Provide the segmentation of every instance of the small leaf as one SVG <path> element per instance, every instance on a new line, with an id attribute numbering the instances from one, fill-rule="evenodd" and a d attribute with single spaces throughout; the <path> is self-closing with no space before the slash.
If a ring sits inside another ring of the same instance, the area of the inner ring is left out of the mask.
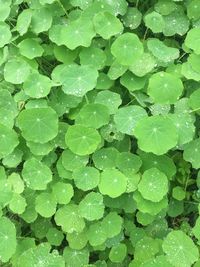
<path id="1" fill-rule="evenodd" d="M 30 158 L 32 159 L 29 159 L 25 162 L 23 167 L 22 174 L 23 178 L 26 183 L 27 187 L 28 187 L 34 190 L 42 190 L 46 189 L 47 185 L 52 179 L 52 174 L 50 169 L 43 163 L 34 158 Z"/>
<path id="2" fill-rule="evenodd" d="M 143 53 L 143 46 L 138 37 L 138 36 L 132 33 L 125 33 L 123 34 L 115 40 L 111 47 L 111 52 L 116 58 L 119 63 L 123 65 L 128 66 L 133 65 L 140 57 Z"/>
<path id="3" fill-rule="evenodd" d="M 169 233 L 163 243 L 162 247 L 167 256 L 167 260 L 176 267 L 177 263 L 184 267 L 190 267 L 193 263 L 197 261 L 199 256 L 199 253 L 197 248 L 190 237 L 188 237 L 185 233 L 180 230 L 174 230 Z"/>
<path id="4" fill-rule="evenodd" d="M 140 121 L 136 126 L 135 131 L 134 129 L 134 134 L 138 140 L 138 144 L 139 148 L 146 152 L 152 152 L 157 155 L 161 155 L 165 153 L 170 149 L 176 146 L 176 145 L 178 141 L 178 135 L 177 130 L 173 123 L 172 124 L 171 120 L 165 117 L 159 116 L 150 116 L 152 117 L 147 117 L 141 120 Z"/>
<path id="5" fill-rule="evenodd" d="M 123 28 L 123 26 L 119 19 L 113 15 L 108 12 L 98 12 L 94 17 L 93 21 L 95 29 L 95 30 L 99 35 L 105 39 L 109 39 L 110 37 L 119 33 L 122 32 Z"/>
<path id="6" fill-rule="evenodd" d="M 92 193 L 89 193 L 83 198 L 79 204 L 79 212 L 81 216 L 89 221 L 98 220 L 103 217 L 104 211 L 103 197 L 102 196 L 100 193 L 90 192 Z"/>
<path id="7" fill-rule="evenodd" d="M 23 110 L 19 115 L 17 121 L 18 125 L 22 132 L 23 137 L 27 139 L 26 140 L 38 143 L 45 143 L 53 139 L 58 133 L 58 119 L 57 115 L 55 111 L 49 107 L 45 108 L 35 108 Z"/>
<path id="8" fill-rule="evenodd" d="M 168 191 L 168 180 L 165 174 L 161 172 L 156 168 L 152 168 L 148 170 L 147 170 L 143 173 L 142 177 L 138 185 L 138 189 L 144 198 L 153 202 L 157 202 L 161 201 Z"/>
<path id="9" fill-rule="evenodd" d="M 116 169 L 105 169 L 101 174 L 100 182 L 99 184 L 99 188 L 100 192 L 104 195 L 107 195 L 113 198 L 115 198 L 123 194 L 126 190 L 127 183 L 127 179 L 126 176 Z"/>
<path id="10" fill-rule="evenodd" d="M 97 148 L 101 141 L 101 138 L 99 134 L 95 129 L 87 127 L 80 125 L 75 125 L 69 127 L 65 137 L 66 143 L 71 151 L 76 154 L 81 156 L 86 155 L 88 155 L 94 152 Z"/>
<path id="11" fill-rule="evenodd" d="M 15 252 L 17 243 L 16 240 L 16 231 L 15 226 L 9 219 L 5 217 L 1 217 L 0 220 L 0 257 L 2 262 L 8 262 Z M 9 250 L 8 248 L 9 246 Z"/>

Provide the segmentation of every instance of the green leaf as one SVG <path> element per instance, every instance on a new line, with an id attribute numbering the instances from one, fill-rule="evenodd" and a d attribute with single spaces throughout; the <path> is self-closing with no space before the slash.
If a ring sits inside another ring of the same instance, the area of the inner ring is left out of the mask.
<path id="1" fill-rule="evenodd" d="M 168 116 L 172 121 L 176 127 L 178 132 L 179 139 L 178 140 L 178 145 L 180 146 L 184 144 L 188 143 L 193 140 L 195 132 L 194 120 L 193 119 L 191 115 L 186 113 L 187 114 L 169 114 L 169 116 Z"/>
<path id="2" fill-rule="evenodd" d="M 10 155 L 5 156 L 2 162 L 4 166 L 11 168 L 14 168 L 18 166 L 22 160 L 23 153 L 20 149 L 16 148 L 15 148 L 12 153 L 8 154 Z"/>
<path id="3" fill-rule="evenodd" d="M 147 115 L 146 111 L 141 107 L 136 105 L 131 105 L 129 106 L 120 108 L 118 110 L 114 116 L 114 120 L 116 124 L 117 130 L 123 133 L 125 133 L 131 135 L 132 135 L 133 131 L 134 127 L 135 128 L 139 121 L 148 116 Z"/>
<path id="4" fill-rule="evenodd" d="M 118 235 L 121 232 L 123 220 L 122 217 L 115 212 L 110 212 L 104 217 L 101 224 L 102 228 L 105 232 L 108 238 L 113 238 L 113 237 Z"/>
<path id="5" fill-rule="evenodd" d="M 28 39 L 25 39 L 18 44 L 19 50 L 21 54 L 22 55 L 30 59 L 36 58 L 37 57 L 41 57 L 44 51 L 42 47 L 40 45 L 36 40 L 31 38 L 26 38 Z"/>
<path id="6" fill-rule="evenodd" d="M 28 76 L 30 72 L 30 68 L 26 61 L 20 58 L 15 58 L 17 59 L 11 59 L 8 61 L 6 63 L 4 67 L 4 79 L 8 82 L 15 84 L 20 84 L 24 82 Z"/>
<path id="7" fill-rule="evenodd" d="M 70 0 L 70 2 L 72 5 L 73 6 L 77 6 L 84 10 L 85 9 L 91 5 L 93 1 L 91 0 L 86 1 L 80 0 Z"/>
<path id="8" fill-rule="evenodd" d="M 89 193 L 83 198 L 79 204 L 79 212 L 81 216 L 82 217 L 89 221 L 98 220 L 103 217 L 104 211 L 103 197 L 102 196 L 100 193 L 90 192 L 92 193 Z"/>
<path id="9" fill-rule="evenodd" d="M 42 156 L 46 155 L 52 151 L 54 147 L 53 143 L 52 142 L 42 143 L 44 144 L 32 142 L 28 141 L 27 144 L 27 145 L 29 148 L 32 154 L 38 156 Z"/>
<path id="10" fill-rule="evenodd" d="M 66 267 L 70 267 L 85 266 L 89 263 L 89 251 L 86 249 L 78 250 L 74 250 L 68 247 L 67 246 L 64 250 L 63 254 L 64 260 L 65 258 Z"/>
<path id="11" fill-rule="evenodd" d="M 165 25 L 164 19 L 163 19 L 162 15 L 154 11 L 152 12 L 147 14 L 144 18 L 145 25 L 146 27 L 151 29 L 153 33 L 158 33 L 162 32 Z"/>
<path id="12" fill-rule="evenodd" d="M 187 6 L 187 16 L 191 19 L 198 20 L 200 17 L 200 8 L 199 1 L 197 0 L 193 0 L 189 2 Z"/>
<path id="13" fill-rule="evenodd" d="M 18 214 L 22 214 L 24 212 L 27 205 L 25 198 L 20 195 L 15 193 L 12 198 L 10 202 L 9 203 L 9 207 L 12 212 Z"/>
<path id="14" fill-rule="evenodd" d="M 5 217 L 1 217 L 0 220 L 0 257 L 2 262 L 8 262 L 15 252 L 17 243 L 16 238 L 16 231 L 15 226 L 9 219 Z"/>
<path id="15" fill-rule="evenodd" d="M 60 246 L 64 238 L 64 237 L 63 233 L 56 228 L 52 227 L 53 228 L 49 228 L 47 233 L 46 236 L 47 239 L 50 244 L 54 246 Z"/>
<path id="16" fill-rule="evenodd" d="M 165 197 L 159 202 L 154 202 L 144 199 L 138 191 L 135 191 L 133 195 L 133 199 L 134 199 L 137 205 L 138 210 L 144 213 L 147 213 L 152 215 L 156 215 L 162 211 L 162 210 L 167 208 L 168 202 L 166 197 Z"/>
<path id="17" fill-rule="evenodd" d="M 24 183 L 19 174 L 14 172 L 12 174 L 8 176 L 8 183 L 12 186 L 12 190 L 14 193 L 21 194 L 24 190 Z"/>
<path id="18" fill-rule="evenodd" d="M 166 155 L 155 155 L 151 153 L 147 153 L 140 151 L 139 150 L 139 155 L 142 161 L 142 171 L 145 171 L 151 168 L 155 167 L 161 171 L 161 172 L 165 173 L 168 178 L 170 179 L 175 175 L 176 171 L 176 167 L 174 163 L 172 158 L 171 158 Z"/>
<path id="19" fill-rule="evenodd" d="M 56 201 L 60 204 L 68 204 L 73 196 L 74 194 L 74 190 L 71 184 L 69 184 L 61 182 L 58 182 L 52 185 L 52 190 L 54 197 L 55 195 Z"/>
<path id="20" fill-rule="evenodd" d="M 109 259 L 113 262 L 118 263 L 123 262 L 124 258 L 125 259 L 127 252 L 127 248 L 125 244 L 121 243 L 120 244 L 113 246 L 110 251 L 109 255 Z"/>
<path id="21" fill-rule="evenodd" d="M 136 155 L 129 152 L 123 152 L 119 154 L 117 158 L 117 167 L 123 172 L 129 173 L 127 172 L 132 171 L 134 173 L 138 172 L 142 164 L 142 162 L 139 156 Z"/>
<path id="22" fill-rule="evenodd" d="M 133 33 L 124 33 L 114 41 L 111 47 L 111 52 L 120 64 L 127 66 L 133 65 L 140 57 L 143 53 L 143 46 L 138 37 L 138 36 Z"/>
<path id="23" fill-rule="evenodd" d="M 40 245 L 36 247 L 30 248 L 20 255 L 18 259 L 16 267 L 24 266 L 25 267 L 33 267 L 35 266 L 42 267 L 46 265 L 48 266 L 65 267 L 65 263 L 63 257 L 59 255 L 57 251 L 53 251 L 52 253 L 48 252 L 50 251 L 50 249 L 45 243 L 41 243 Z"/>
<path id="24" fill-rule="evenodd" d="M 3 179 L 1 180 L 0 181 L 0 203 L 2 207 L 5 207 L 12 199 L 13 195 L 12 188 L 10 182 L 9 184 L 7 179 Z"/>
<path id="25" fill-rule="evenodd" d="M 162 255 L 158 256 L 156 256 L 156 258 L 149 259 L 149 260 L 144 262 L 144 263 L 141 264 L 141 267 L 172 267 L 172 266 L 169 262 L 168 260 L 167 262 L 166 256 Z"/>
<path id="26" fill-rule="evenodd" d="M 71 151 L 76 154 L 81 156 L 88 155 L 94 152 L 97 148 L 101 141 L 101 138 L 99 134 L 95 129 L 87 127 L 80 125 L 75 125 L 69 127 L 65 137 L 66 143 Z"/>
<path id="27" fill-rule="evenodd" d="M 164 72 L 159 72 L 157 73 L 152 75 L 149 81 L 148 89 L 148 93 L 152 98 L 155 103 L 164 104 L 174 104 L 178 99 L 181 95 L 183 91 L 183 85 L 181 80 L 177 77 L 171 74 Z"/>
<path id="28" fill-rule="evenodd" d="M 130 28 L 131 30 L 134 29 L 138 28 L 139 24 L 140 25 L 142 18 L 142 14 L 137 8 L 133 7 L 128 7 L 126 14 L 124 15 L 122 19 L 123 19 L 123 22 L 125 26 Z"/>
<path id="29" fill-rule="evenodd" d="M 106 90 L 107 91 L 102 91 L 98 93 L 95 99 L 95 103 L 97 103 L 105 105 L 109 109 L 109 113 L 111 114 L 115 114 L 118 108 L 122 102 L 121 99 L 120 95 L 114 92 Z"/>
<path id="30" fill-rule="evenodd" d="M 177 5 L 175 9 L 175 10 L 168 15 L 167 16 L 163 16 L 165 24 L 165 26 L 163 30 L 164 35 L 167 36 L 172 36 L 176 34 L 182 36 L 186 34 L 189 28 L 189 20 L 184 11 L 183 7 L 181 5 L 179 9 Z"/>
<path id="31" fill-rule="evenodd" d="M 105 65 L 106 61 L 106 57 L 105 52 L 101 49 L 97 47 L 91 47 L 87 48 L 83 48 L 80 53 L 79 55 L 80 59 L 80 64 L 83 65 L 87 65 L 97 69 L 102 69 Z"/>
<path id="32" fill-rule="evenodd" d="M 94 247 L 97 246 L 101 245 L 105 242 L 107 238 L 106 233 L 102 226 L 100 222 L 96 222 L 96 223 L 91 224 L 89 227 L 87 234 L 90 245 Z"/>
<path id="33" fill-rule="evenodd" d="M 26 183 L 27 187 L 28 187 L 34 190 L 45 190 L 47 186 L 48 183 L 51 182 L 52 178 L 52 174 L 50 169 L 45 164 L 34 158 L 30 158 L 32 159 L 29 159 L 24 163 L 22 173 L 23 178 Z"/>
<path id="34" fill-rule="evenodd" d="M 23 110 L 19 115 L 17 121 L 19 127 L 22 132 L 22 135 L 26 140 L 38 143 L 45 143 L 53 139 L 58 133 L 58 119 L 57 115 L 55 111 L 49 107 L 45 108 L 35 108 Z"/>
<path id="35" fill-rule="evenodd" d="M 168 179 L 166 175 L 158 170 L 157 168 L 152 168 L 148 170 L 147 170 L 143 173 L 142 177 L 138 185 L 138 189 L 139 191 L 145 199 L 155 202 L 157 202 L 161 201 L 168 191 Z"/>
<path id="36" fill-rule="evenodd" d="M 149 259 L 153 258 L 159 251 L 159 245 L 158 240 L 152 238 L 147 236 L 145 236 L 137 242 L 135 248 L 135 253 L 134 253 L 136 261 L 137 260 L 141 260 L 139 261 L 144 262 L 148 260 Z"/>
<path id="37" fill-rule="evenodd" d="M 96 103 L 92 103 L 84 106 L 83 107 L 77 115 L 75 120 L 76 124 L 83 125 L 89 127 L 91 127 L 97 129 L 103 126 L 104 125 L 108 124 L 109 120 L 109 111 L 107 107 L 101 104 Z"/>
<path id="38" fill-rule="evenodd" d="M 19 33 L 21 36 L 25 34 L 27 32 L 31 22 L 32 14 L 32 10 L 30 9 L 24 9 L 19 15 L 17 19 L 16 29 Z"/>
<path id="39" fill-rule="evenodd" d="M 185 233 L 180 230 L 174 230 L 169 233 L 165 239 L 162 246 L 163 247 L 163 251 L 166 253 L 167 259 L 172 265 L 177 266 L 177 263 L 184 267 L 188 267 L 192 265 L 194 262 L 198 260 L 199 254 L 197 247 L 196 247 L 191 238 L 186 235 Z"/>
<path id="40" fill-rule="evenodd" d="M 92 155 L 92 159 L 94 163 L 94 164 L 98 169 L 103 170 L 109 168 L 115 168 L 117 165 L 117 159 L 119 152 L 113 147 L 103 148 L 98 150 Z"/>
<path id="41" fill-rule="evenodd" d="M 83 249 L 86 245 L 88 241 L 87 233 L 87 229 L 85 228 L 82 232 L 78 233 L 77 232 L 73 233 L 67 233 L 67 237 L 66 238 L 69 244 L 69 246 L 70 248 L 79 250 Z"/>
<path id="42" fill-rule="evenodd" d="M 125 87 L 131 92 L 143 89 L 145 87 L 146 81 L 146 77 L 139 77 L 135 76 L 132 72 L 126 72 L 126 73 L 122 75 L 120 79 L 120 83 Z"/>
<path id="43" fill-rule="evenodd" d="M 195 90 L 191 95 L 190 94 L 188 105 L 189 103 L 189 105 L 193 110 L 194 111 L 198 112 L 199 114 L 200 108 L 199 98 L 200 96 L 200 89 Z"/>
<path id="44" fill-rule="evenodd" d="M 73 50 L 78 47 L 80 46 L 89 47 L 93 38 L 95 35 L 95 34 L 92 21 L 87 17 L 81 17 L 77 19 L 70 22 L 68 26 L 69 27 L 64 28 L 64 26 L 61 31 L 61 35 L 63 42 L 63 44 L 69 48 L 69 49 Z"/>
<path id="45" fill-rule="evenodd" d="M 185 193 L 184 189 L 182 187 L 178 186 L 177 186 L 173 188 L 172 195 L 174 199 L 181 201 L 184 199 L 186 194 Z"/>
<path id="46" fill-rule="evenodd" d="M 55 198 L 54 195 L 53 195 L 49 193 L 42 193 L 38 195 L 35 200 L 35 208 L 36 212 L 37 212 L 43 217 L 48 218 L 54 215 L 56 211 L 56 209 L 57 203 Z"/>
<path id="47" fill-rule="evenodd" d="M 153 70 L 156 65 L 156 61 L 154 57 L 151 54 L 147 53 L 143 53 L 139 60 L 138 60 L 133 64 L 130 67 L 129 65 L 129 70 L 136 75 L 140 77 L 146 76 L 145 75 Z"/>
<path id="48" fill-rule="evenodd" d="M 164 154 L 170 149 L 176 146 L 178 141 L 178 135 L 177 130 L 173 123 L 172 124 L 171 120 L 165 117 L 159 116 L 150 116 L 152 117 L 147 117 L 141 120 L 140 121 L 136 126 L 134 130 L 134 134 L 138 140 L 138 145 L 140 149 L 146 152 L 151 152 L 157 155 L 161 155 Z"/>
<path id="49" fill-rule="evenodd" d="M 78 97 L 82 97 L 83 96 L 89 91 L 93 90 L 96 85 L 97 81 L 98 74 L 97 70 L 89 66 L 83 66 L 85 65 L 80 66 L 76 65 L 66 65 L 63 70 L 59 75 L 58 80 L 63 86 L 62 88 L 65 94 L 73 95 Z"/>
<path id="50" fill-rule="evenodd" d="M 152 54 L 155 58 L 157 58 L 160 62 L 164 62 L 164 63 L 168 64 L 172 62 L 179 57 L 179 50 L 176 48 L 167 46 L 166 44 L 158 39 L 154 38 L 152 38 L 147 41 L 147 45 L 148 49 Z"/>
<path id="51" fill-rule="evenodd" d="M 193 168 L 197 169 L 200 168 L 200 163 L 199 159 L 200 155 L 200 138 L 196 138 L 198 139 L 193 140 L 184 146 L 184 150 L 183 157 L 184 159 L 192 164 Z"/>
<path id="52" fill-rule="evenodd" d="M 159 0 L 155 5 L 155 7 L 154 5 L 156 11 L 162 15 L 166 16 L 167 15 L 168 15 L 173 12 L 176 8 L 176 4 L 174 2 L 166 0 Z"/>
<path id="53" fill-rule="evenodd" d="M 100 174 L 98 170 L 93 167 L 87 166 L 86 167 L 82 167 L 76 170 L 74 170 L 73 175 L 73 177 L 76 187 L 84 191 L 87 191 L 92 189 L 98 186 L 100 178 Z"/>
<path id="54" fill-rule="evenodd" d="M 46 97 L 49 93 L 51 89 L 52 83 L 50 79 L 46 76 L 42 75 L 38 73 L 31 73 L 27 78 L 23 85 L 23 88 L 26 94 L 27 95 L 33 98 L 39 98 Z"/>
<path id="55" fill-rule="evenodd" d="M 94 16 L 93 21 L 96 33 L 98 33 L 101 37 L 105 39 L 109 39 L 110 37 L 115 35 L 121 33 L 123 29 L 123 26 L 119 19 L 113 15 L 108 12 L 99 12 Z"/>
<path id="56" fill-rule="evenodd" d="M 3 47 L 10 42 L 12 36 L 9 25 L 4 22 L 0 22 L 0 30 L 1 34 L 0 39 L 0 47 Z"/>
<path id="57" fill-rule="evenodd" d="M 113 198 L 115 198 L 123 194 L 126 190 L 127 183 L 127 179 L 126 176 L 116 169 L 105 169 L 101 174 L 99 186 L 98 186 L 100 191 L 103 195 L 107 195 Z"/>
<path id="58" fill-rule="evenodd" d="M 71 171 L 73 171 L 79 168 L 84 167 L 85 167 L 88 162 L 88 156 L 83 156 L 77 155 L 72 152 L 68 149 L 64 150 L 61 157 L 63 166 L 66 170 Z"/>
<path id="59" fill-rule="evenodd" d="M 12 129 L 11 129 L 4 125 L 0 124 L 0 136 L 1 140 L 0 145 L 0 158 L 6 157 L 7 156 L 13 152 L 15 148 L 18 144 L 19 143 L 17 133 Z"/>
<path id="60" fill-rule="evenodd" d="M 47 31 L 51 26 L 52 22 L 52 16 L 48 9 L 44 7 L 44 8 L 35 9 L 32 14 L 31 23 L 30 28 L 31 26 L 31 30 L 36 34 L 40 34 L 39 33 Z"/>
<path id="61" fill-rule="evenodd" d="M 0 21 L 5 21 L 9 15 L 11 10 L 10 5 L 10 3 L 6 1 L 4 2 L 5 1 L 1 1 L 0 4 L 1 4 L 0 17 Z"/>
<path id="62" fill-rule="evenodd" d="M 185 39 L 185 45 L 189 48 L 193 50 L 197 55 L 200 55 L 200 28 L 193 28 L 189 30 Z"/>
<path id="63" fill-rule="evenodd" d="M 57 225 L 61 227 L 63 231 L 69 233 L 80 232 L 84 229 L 85 225 L 84 219 L 80 216 L 78 209 L 78 206 L 74 204 L 69 204 L 62 207 L 57 210 L 54 218 Z"/>

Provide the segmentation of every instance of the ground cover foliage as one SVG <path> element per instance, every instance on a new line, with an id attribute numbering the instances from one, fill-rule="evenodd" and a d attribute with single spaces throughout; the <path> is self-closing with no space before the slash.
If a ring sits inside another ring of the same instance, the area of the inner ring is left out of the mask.
<path id="1" fill-rule="evenodd" d="M 150 0 L 144 1 L 126 0 L 0 0 L 0 65 L 1 69 L 0 100 L 0 203 L 1 207 L 0 226 L 0 266 L 29 267 L 153 267 L 199 267 L 200 221 L 200 136 L 200 7 L 200 0 Z"/>

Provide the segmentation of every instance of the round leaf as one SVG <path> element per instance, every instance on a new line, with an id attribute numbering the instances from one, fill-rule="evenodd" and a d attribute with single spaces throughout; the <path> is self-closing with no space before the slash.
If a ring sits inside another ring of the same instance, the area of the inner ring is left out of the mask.
<path id="1" fill-rule="evenodd" d="M 97 148 L 101 141 L 101 138 L 98 132 L 94 129 L 90 128 L 80 125 L 76 125 L 69 127 L 65 137 L 66 143 L 71 151 L 76 154 L 79 155 L 88 155 L 94 152 Z"/>
<path id="2" fill-rule="evenodd" d="M 32 141 L 38 143 L 45 143 L 53 139 L 58 133 L 58 118 L 56 112 L 52 109 L 48 107 L 46 108 L 35 108 L 23 110 L 19 115 L 18 118 L 18 125 L 22 132 L 23 137 L 28 141 Z"/>
<path id="3" fill-rule="evenodd" d="M 15 252 L 17 243 L 16 240 L 16 231 L 15 226 L 9 219 L 5 217 L 1 217 L 0 220 L 0 258 L 3 263 L 6 262 L 8 262 Z"/>
<path id="4" fill-rule="evenodd" d="M 134 134 L 138 140 L 138 145 L 140 149 L 146 152 L 152 152 L 157 155 L 161 155 L 166 153 L 171 148 L 175 147 L 178 141 L 178 135 L 177 130 L 173 123 L 172 124 L 171 120 L 165 117 L 159 116 L 152 116 L 143 119 L 137 124 L 135 129 L 134 130 Z"/>
<path id="5" fill-rule="evenodd" d="M 99 184 L 99 188 L 100 192 L 104 195 L 107 195 L 113 198 L 115 198 L 123 194 L 126 190 L 127 182 L 127 178 L 121 172 L 116 169 L 105 169 L 101 174 L 100 182 Z"/>
<path id="6" fill-rule="evenodd" d="M 103 217 L 104 211 L 103 197 L 102 196 L 100 193 L 90 192 L 92 193 L 87 194 L 79 204 L 79 212 L 81 216 L 89 221 L 98 220 Z"/>
<path id="7" fill-rule="evenodd" d="M 174 230 L 168 234 L 162 245 L 163 249 L 167 256 L 167 259 L 172 265 L 177 266 L 177 263 L 184 267 L 188 267 L 192 266 L 193 263 L 198 260 L 199 254 L 198 250 L 194 243 L 193 242 L 185 233 L 180 230 Z"/>
<path id="8" fill-rule="evenodd" d="M 23 167 L 22 174 L 23 178 L 26 183 L 27 187 L 28 187 L 34 190 L 42 190 L 46 189 L 47 185 L 52 179 L 52 174 L 50 169 L 43 163 L 34 158 L 31 158 L 25 162 Z"/>
<path id="9" fill-rule="evenodd" d="M 140 57 L 143 53 L 143 46 L 139 39 L 137 35 L 133 33 L 124 33 L 115 40 L 111 47 L 111 52 L 116 58 L 119 63 L 123 65 L 128 66 L 133 65 Z"/>
<path id="10" fill-rule="evenodd" d="M 99 184 L 100 176 L 99 171 L 93 167 L 87 166 L 86 167 L 82 167 L 78 169 L 73 172 L 73 176 L 76 187 L 84 191 L 86 191 L 90 190 L 94 188 Z"/>
<path id="11" fill-rule="evenodd" d="M 146 112 L 142 107 L 134 105 L 129 105 L 131 106 L 120 108 L 116 113 L 114 117 L 114 120 L 116 124 L 117 130 L 123 133 L 125 133 L 131 135 L 133 134 L 133 130 L 136 126 L 139 121 L 144 118 L 147 117 L 147 113 Z"/>
<path id="12" fill-rule="evenodd" d="M 168 179 L 166 175 L 158 170 L 157 168 L 151 168 L 143 173 L 142 178 L 139 183 L 138 188 L 139 191 L 145 199 L 155 202 L 157 202 L 161 201 L 168 191 Z"/>
<path id="13" fill-rule="evenodd" d="M 118 18 L 108 12 L 98 12 L 94 17 L 93 21 L 95 29 L 95 30 L 99 35 L 105 39 L 109 39 L 110 37 L 119 33 L 123 30 L 123 28 L 122 24 Z"/>
<path id="14" fill-rule="evenodd" d="M 149 80 L 148 93 L 152 98 L 155 103 L 164 104 L 174 104 L 178 99 L 181 95 L 183 91 L 183 85 L 180 79 L 174 75 L 164 72 L 158 72 L 160 73 L 153 74 Z"/>

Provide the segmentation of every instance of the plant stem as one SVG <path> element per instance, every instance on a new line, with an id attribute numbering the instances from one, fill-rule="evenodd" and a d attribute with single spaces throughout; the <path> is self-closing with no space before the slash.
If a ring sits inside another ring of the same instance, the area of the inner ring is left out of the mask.
<path id="1" fill-rule="evenodd" d="M 192 113 L 200 110 L 200 106 L 199 108 L 193 110 L 188 113 Z"/>
<path id="2" fill-rule="evenodd" d="M 66 16 L 68 17 L 68 13 L 63 5 L 60 0 L 57 0 L 58 3 L 63 10 Z"/>
<path id="3" fill-rule="evenodd" d="M 143 38 L 143 42 L 145 40 L 148 32 L 149 28 L 146 28 Z"/>

